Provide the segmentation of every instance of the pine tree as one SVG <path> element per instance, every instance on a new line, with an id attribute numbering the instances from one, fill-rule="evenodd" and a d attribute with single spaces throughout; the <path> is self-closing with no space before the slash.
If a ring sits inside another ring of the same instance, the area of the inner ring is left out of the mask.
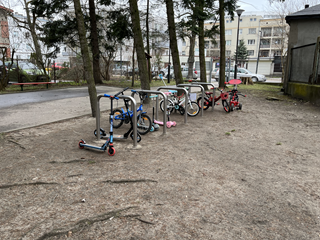
<path id="1" fill-rule="evenodd" d="M 243 39 L 242 40 L 241 39 L 238 47 L 238 51 L 235 52 L 235 55 L 234 57 L 235 59 L 237 54 L 237 59 L 240 60 L 246 60 L 248 55 L 247 53 L 247 49 Z"/>

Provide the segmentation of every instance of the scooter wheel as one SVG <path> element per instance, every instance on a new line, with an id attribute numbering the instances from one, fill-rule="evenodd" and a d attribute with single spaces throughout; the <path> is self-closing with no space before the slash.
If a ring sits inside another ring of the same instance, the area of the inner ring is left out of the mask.
<path id="1" fill-rule="evenodd" d="M 167 128 L 171 128 L 172 125 L 171 122 L 167 122 L 166 124 Z"/>
<path id="2" fill-rule="evenodd" d="M 78 144 L 78 145 L 80 149 L 84 149 L 84 147 L 85 146 L 81 145 L 87 143 L 83 140 L 80 140 Z"/>
<path id="3" fill-rule="evenodd" d="M 153 132 L 155 129 L 153 125 L 150 130 L 150 132 Z"/>
<path id="4" fill-rule="evenodd" d="M 108 152 L 109 157 L 110 156 L 114 156 L 116 152 L 114 148 L 115 147 L 109 147 Z"/>
<path id="5" fill-rule="evenodd" d="M 174 126 L 176 126 L 176 122 L 174 121 L 172 121 L 172 126 L 176 127 Z"/>

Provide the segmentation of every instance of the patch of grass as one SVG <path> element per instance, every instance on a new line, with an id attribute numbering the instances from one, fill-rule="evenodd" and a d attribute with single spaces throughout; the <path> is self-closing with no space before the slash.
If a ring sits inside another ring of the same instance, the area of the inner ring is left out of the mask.
<path id="1" fill-rule="evenodd" d="M 231 133 L 230 132 L 226 132 L 225 135 L 231 135 Z"/>
<path id="2" fill-rule="evenodd" d="M 237 130 L 234 129 L 232 130 L 231 131 L 231 132 L 235 132 Z"/>
<path id="3" fill-rule="evenodd" d="M 276 145 L 283 145 L 281 144 L 283 143 L 280 142 L 276 143 Z"/>

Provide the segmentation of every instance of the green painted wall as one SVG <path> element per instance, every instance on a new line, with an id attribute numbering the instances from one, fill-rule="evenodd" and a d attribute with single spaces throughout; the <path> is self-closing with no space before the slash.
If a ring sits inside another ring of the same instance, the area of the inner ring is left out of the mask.
<path id="1" fill-rule="evenodd" d="M 299 98 L 312 102 L 316 103 L 320 103 L 320 85 L 314 85 L 299 83 L 295 83 L 289 82 L 288 85 L 288 89 L 287 93 L 293 97 L 298 98 Z"/>

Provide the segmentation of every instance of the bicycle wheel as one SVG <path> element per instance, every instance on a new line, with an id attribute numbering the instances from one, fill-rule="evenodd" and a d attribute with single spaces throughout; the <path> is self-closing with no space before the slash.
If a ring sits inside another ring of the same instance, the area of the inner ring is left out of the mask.
<path id="1" fill-rule="evenodd" d="M 172 100 L 168 99 L 166 100 L 168 101 L 167 104 L 168 105 L 167 108 L 169 108 L 171 113 L 173 112 L 175 105 Z M 160 108 L 163 113 L 164 111 L 164 106 L 163 108 L 164 102 L 164 100 L 161 100 L 160 103 Z"/>
<path id="2" fill-rule="evenodd" d="M 222 104 L 224 109 L 227 113 L 230 113 L 230 107 L 227 101 L 226 100 L 222 100 Z"/>
<path id="3" fill-rule="evenodd" d="M 204 105 L 203 110 L 207 110 L 209 108 L 210 104 L 208 97 L 204 97 Z M 197 100 L 197 103 L 201 109 L 201 99 L 203 98 L 199 97 Z"/>
<path id="4" fill-rule="evenodd" d="M 190 101 L 187 105 L 186 109 L 187 111 L 188 116 L 194 117 L 194 116 L 198 115 L 198 114 L 200 110 L 200 108 L 198 104 L 194 101 Z"/>
<path id="5" fill-rule="evenodd" d="M 148 133 L 150 130 L 152 126 L 152 124 L 151 120 L 149 116 L 145 114 L 142 114 L 137 117 L 137 131 L 138 131 L 140 135 L 144 135 Z"/>
<path id="6" fill-rule="evenodd" d="M 124 117 L 121 110 L 119 109 L 115 109 L 112 114 L 113 114 L 113 128 L 117 128 L 121 127 L 122 123 L 123 125 L 124 119 L 123 121 Z M 111 121 L 111 117 L 110 116 L 109 121 Z"/>

